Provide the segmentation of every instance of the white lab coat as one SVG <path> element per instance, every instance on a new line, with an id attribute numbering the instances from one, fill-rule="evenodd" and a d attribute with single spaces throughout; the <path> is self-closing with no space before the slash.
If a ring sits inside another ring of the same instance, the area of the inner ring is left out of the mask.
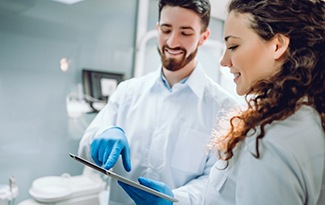
<path id="1" fill-rule="evenodd" d="M 209 153 L 207 147 L 211 134 L 212 129 L 217 118 L 236 103 L 223 89 L 207 76 L 201 66 L 196 67 L 185 83 L 177 83 L 172 87 L 173 91 L 171 93 L 162 82 L 160 69 L 143 77 L 131 79 L 120 83 L 117 89 L 111 97 L 108 103 L 96 117 L 86 131 L 80 143 L 79 155 L 90 159 L 90 144 L 93 138 L 111 126 L 119 126 L 124 130 L 130 144 L 132 170 L 129 174 L 125 171 L 120 159 L 114 168 L 116 172 L 135 181 L 141 176 L 164 182 L 173 189 L 176 198 L 181 202 L 177 204 L 196 205 L 201 203 L 209 172 L 216 159 L 215 153 Z M 116 182 L 112 179 L 110 200 L 122 204 L 134 204 Z"/>
<path id="2" fill-rule="evenodd" d="M 303 205 L 325 205 L 325 135 L 321 125 L 320 118 L 313 108 L 304 106 L 293 115 L 283 121 L 274 122 L 266 128 L 266 135 L 259 142 L 259 152 L 261 155 L 259 159 L 255 158 L 252 153 L 256 154 L 255 145 L 255 141 L 257 133 L 252 136 L 247 138 L 236 150 L 235 155 L 230 161 L 228 168 L 224 170 L 219 170 L 223 167 L 223 162 L 219 161 L 212 167 L 206 191 L 204 205 L 214 205 L 218 204 L 227 205 Z"/>

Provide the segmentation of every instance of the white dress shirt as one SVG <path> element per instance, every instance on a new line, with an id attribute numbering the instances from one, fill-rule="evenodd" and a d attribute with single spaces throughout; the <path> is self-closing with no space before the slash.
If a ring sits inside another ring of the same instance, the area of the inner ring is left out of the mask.
<path id="1" fill-rule="evenodd" d="M 260 158 L 256 158 L 251 154 L 256 154 L 255 141 L 258 132 L 247 138 L 235 151 L 235 156 L 230 160 L 228 168 L 223 170 L 221 169 L 224 165 L 224 161 L 218 161 L 212 168 L 210 173 L 208 185 L 206 191 L 204 205 L 214 205 L 218 204 L 223 205 L 325 205 L 325 135 L 320 120 L 319 114 L 312 108 L 307 106 L 303 106 L 293 115 L 282 121 L 276 121 L 266 127 L 266 135 L 259 142 L 259 148 Z"/>
<path id="2" fill-rule="evenodd" d="M 216 159 L 215 153 L 208 152 L 207 145 L 210 139 L 212 129 L 217 118 L 235 104 L 234 98 L 230 97 L 222 88 L 206 75 L 203 69 L 198 65 L 185 82 L 176 83 L 170 90 L 166 88 L 161 77 L 162 73 L 160 69 L 145 76 L 124 81 L 118 87 L 109 100 L 108 104 L 101 110 L 87 129 L 80 143 L 79 155 L 90 159 L 90 145 L 92 139 L 111 126 L 117 126 L 123 129 L 130 145 L 132 170 L 128 173 L 124 169 L 120 159 L 114 167 L 114 171 L 135 181 L 140 176 L 163 182 L 173 189 L 176 198 L 181 201 L 176 204 L 196 205 L 201 203 L 209 172 Z M 110 190 L 110 204 L 133 204 L 133 202 L 118 184 L 112 179 Z"/>

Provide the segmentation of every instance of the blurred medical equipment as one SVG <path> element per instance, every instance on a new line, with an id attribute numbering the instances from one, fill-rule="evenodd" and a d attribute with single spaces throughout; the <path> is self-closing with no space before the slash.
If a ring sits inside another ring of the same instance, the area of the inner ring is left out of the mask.
<path id="1" fill-rule="evenodd" d="M 4 185 L 0 184 L 0 205 L 14 205 L 15 201 L 16 196 L 17 198 L 18 192 L 18 188 L 16 185 L 15 179 L 14 177 L 10 177 L 9 180 L 9 185 Z"/>
<path id="2" fill-rule="evenodd" d="M 66 173 L 65 173 L 60 176 L 48 176 L 39 178 L 34 180 L 31 187 L 30 186 L 29 192 L 32 197 L 33 198 L 22 201 L 17 205 L 85 205 L 98 205 L 107 204 L 108 199 L 107 182 L 107 177 L 94 171 L 89 168 L 85 167 L 82 175 L 72 176 Z"/>
<path id="3" fill-rule="evenodd" d="M 116 73 L 103 71 L 98 71 L 87 69 L 82 69 L 82 83 L 78 84 L 78 91 L 76 92 L 69 93 L 66 99 L 67 108 L 68 116 L 71 118 L 77 118 L 87 113 L 96 113 L 100 111 L 106 104 L 108 99 L 115 90 L 117 86 L 124 78 L 124 74 L 120 73 Z"/>
<path id="4" fill-rule="evenodd" d="M 67 95 L 66 100 L 66 105 L 68 117 L 69 129 L 69 136 L 73 138 L 78 139 L 83 136 L 86 129 L 95 116 L 106 104 L 108 99 L 112 94 L 115 90 L 120 82 L 124 80 L 124 74 L 120 73 L 101 71 L 97 71 L 86 68 L 82 70 L 82 83 L 78 84 L 75 92 L 71 92 Z"/>
<path id="5" fill-rule="evenodd" d="M 85 96 L 89 96 L 92 98 L 85 98 L 86 102 L 88 102 L 91 107 L 93 102 L 94 101 L 90 99 L 95 99 L 98 101 L 104 101 L 106 105 L 106 103 L 108 99 L 112 94 L 115 90 L 117 86 L 124 78 L 124 74 L 120 73 L 116 73 L 103 71 L 98 71 L 86 69 L 83 69 L 82 72 L 83 92 Z M 99 110 L 93 107 L 93 110 L 98 112 Z"/>

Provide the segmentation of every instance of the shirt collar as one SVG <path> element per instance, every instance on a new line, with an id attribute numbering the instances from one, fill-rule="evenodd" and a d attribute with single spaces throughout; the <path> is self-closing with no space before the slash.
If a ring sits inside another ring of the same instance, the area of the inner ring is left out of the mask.
<path id="1" fill-rule="evenodd" d="M 166 78 L 163 73 L 162 71 L 161 73 L 161 79 L 165 87 L 171 92 L 172 92 L 172 88 L 169 84 Z M 179 82 L 177 83 L 185 84 L 185 83 L 188 78 L 189 77 L 186 77 Z"/>
<path id="2" fill-rule="evenodd" d="M 207 77 L 205 72 L 201 64 L 199 63 L 198 62 L 196 67 L 191 74 L 191 75 L 181 81 L 181 83 L 188 86 L 197 96 L 197 97 L 202 98 L 204 93 L 205 88 L 207 81 Z M 161 65 L 157 70 L 152 73 L 152 75 L 153 75 L 151 79 L 149 79 L 149 86 L 152 87 L 156 84 L 161 84 L 165 86 L 163 79 L 164 78 L 162 72 Z M 167 86 L 168 90 L 170 87 L 167 82 L 168 88 Z"/>

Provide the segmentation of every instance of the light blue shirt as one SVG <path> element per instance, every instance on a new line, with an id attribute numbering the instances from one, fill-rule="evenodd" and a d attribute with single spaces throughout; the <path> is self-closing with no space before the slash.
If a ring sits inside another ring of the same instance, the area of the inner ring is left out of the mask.
<path id="1" fill-rule="evenodd" d="M 168 92 L 172 92 L 173 90 L 171 86 L 169 84 L 167 80 L 163 74 L 162 72 L 161 77 L 162 81 L 167 89 L 170 91 Z M 187 76 L 186 78 L 182 79 L 179 83 L 184 84 L 188 78 Z"/>
<path id="2" fill-rule="evenodd" d="M 216 159 L 215 153 L 208 152 L 207 145 L 210 139 L 212 129 L 217 118 L 236 103 L 221 87 L 208 77 L 201 66 L 197 66 L 189 77 L 183 82 L 174 84 L 171 91 L 167 89 L 162 80 L 161 69 L 142 77 L 130 79 L 121 83 L 111 97 L 108 103 L 99 113 L 87 129 L 80 143 L 79 155 L 90 159 L 90 144 L 93 138 L 112 126 L 118 126 L 124 130 L 130 144 L 132 170 L 129 174 L 125 171 L 120 160 L 113 169 L 120 174 L 135 181 L 140 176 L 163 182 L 172 188 L 176 198 L 181 201 L 177 204 L 196 205 L 201 203 L 209 172 Z M 122 204 L 133 204 L 132 201 L 114 180 L 112 179 L 110 200 Z"/>
<path id="3" fill-rule="evenodd" d="M 222 161 L 219 161 L 212 167 L 206 192 L 205 200 L 203 204 L 208 205 L 317 205 L 325 205 L 325 199 L 325 135 L 321 125 L 319 114 L 314 111 L 311 107 L 304 106 L 294 114 L 283 121 L 277 121 L 266 127 L 266 135 L 259 142 L 259 152 L 261 155 L 259 159 L 255 158 L 252 153 L 256 154 L 255 145 L 256 134 L 248 138 L 239 146 L 235 152 L 235 157 L 231 159 L 228 168 L 224 170 L 220 170 L 224 165 Z"/>

